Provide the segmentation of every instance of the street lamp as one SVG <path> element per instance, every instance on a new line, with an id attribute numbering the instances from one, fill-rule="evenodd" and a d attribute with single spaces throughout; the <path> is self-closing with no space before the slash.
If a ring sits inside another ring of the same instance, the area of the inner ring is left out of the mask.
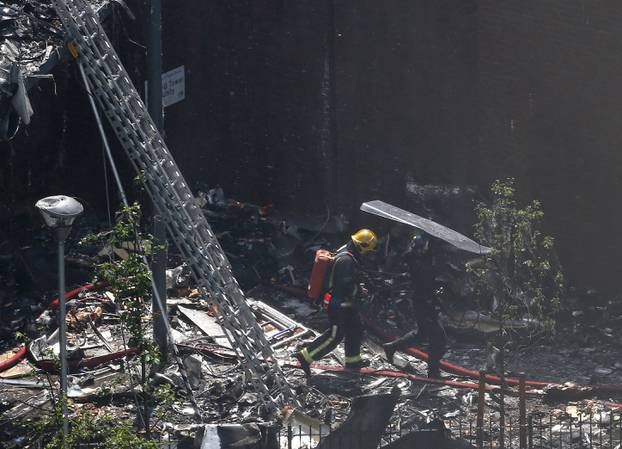
<path id="1" fill-rule="evenodd" d="M 60 356 L 61 398 L 63 421 L 63 448 L 68 434 L 67 399 L 67 364 L 66 341 L 66 319 L 65 287 L 64 244 L 74 221 L 84 210 L 82 204 L 72 197 L 57 195 L 41 199 L 35 205 L 39 210 L 47 226 L 56 231 L 58 248 L 59 308 L 59 336 Z"/>

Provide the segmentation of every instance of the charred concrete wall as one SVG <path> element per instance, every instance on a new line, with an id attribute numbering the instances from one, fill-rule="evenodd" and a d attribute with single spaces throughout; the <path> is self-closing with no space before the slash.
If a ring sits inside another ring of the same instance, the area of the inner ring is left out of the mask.
<path id="1" fill-rule="evenodd" d="M 164 70 L 183 65 L 187 68 L 189 86 L 186 100 L 166 109 L 165 127 L 169 144 L 177 161 L 192 184 L 197 187 L 221 184 L 230 195 L 258 202 L 277 202 L 287 205 L 312 203 L 316 197 L 318 165 L 315 155 L 319 142 L 319 133 L 315 130 L 321 122 L 321 104 L 320 91 L 324 45 L 322 36 L 326 18 L 317 2 L 248 1 L 164 3 Z"/>
<path id="2" fill-rule="evenodd" d="M 101 164 L 101 144 L 91 117 L 85 114 L 89 111 L 84 106 L 85 96 L 70 67 L 62 67 L 54 73 L 54 81 L 45 80 L 29 92 L 35 111 L 31 125 L 26 129 L 21 130 L 13 141 L 0 143 L 0 192 L 3 198 L 0 202 L 5 209 L 0 220 L 3 224 L 11 220 L 19 227 L 38 215 L 34 208 L 34 202 L 43 196 L 63 193 L 81 198 L 92 204 L 103 191 L 99 186 L 103 185 L 102 167 L 92 163 Z"/>
<path id="3" fill-rule="evenodd" d="M 543 199 L 549 232 L 557 236 L 563 264 L 580 284 L 616 288 L 622 239 L 616 236 L 622 222 L 622 212 L 606 201 L 620 192 L 622 157 L 619 148 L 622 116 L 618 112 L 622 66 L 621 8 L 615 1 L 577 0 L 505 1 L 445 0 L 410 2 L 333 1 L 235 0 L 226 2 L 164 2 L 164 70 L 184 65 L 188 73 L 186 99 L 166 109 L 165 129 L 167 141 L 192 187 L 200 190 L 220 183 L 233 198 L 260 203 L 275 202 L 281 209 L 324 211 L 325 205 L 352 213 L 363 199 L 378 198 L 405 205 L 404 181 L 408 176 L 420 183 L 472 184 L 483 189 L 496 177 L 515 176 L 524 197 Z M 0 143 L 0 187 L 7 215 L 19 213 L 18 203 L 28 206 L 41 195 L 64 192 L 104 204 L 101 146 L 86 100 L 71 69 L 59 69 L 55 87 L 42 80 L 41 89 L 31 92 L 36 113 L 31 126 L 10 144 Z M 139 19 L 132 23 L 117 12 L 110 26 L 131 76 L 140 89 L 145 78 L 142 57 L 144 0 L 127 2 Z M 453 211 L 457 219 L 472 205 Z"/>
<path id="4" fill-rule="evenodd" d="M 186 100 L 166 110 L 167 138 L 181 167 L 191 180 L 222 184 L 231 194 L 260 202 L 275 201 L 285 208 L 324 210 L 325 204 L 355 209 L 361 200 L 373 197 L 398 198 L 403 194 L 405 176 L 411 175 L 421 182 L 474 182 L 477 146 L 477 12 L 475 0 L 381 3 L 368 1 L 336 2 L 332 0 L 289 2 L 276 0 L 165 4 L 165 65 L 167 70 L 183 64 L 189 72 L 191 86 Z"/>
<path id="5" fill-rule="evenodd" d="M 397 203 L 404 188 L 404 176 L 410 176 L 420 183 L 440 183 L 467 184 L 476 182 L 478 117 L 476 112 L 478 97 L 477 1 L 444 0 L 416 2 L 341 2 L 337 12 L 337 91 L 338 147 L 341 169 L 345 176 L 344 188 L 345 198 L 356 203 L 371 197 L 394 198 Z"/>
<path id="6" fill-rule="evenodd" d="M 573 278 L 584 284 L 613 288 L 619 270 L 616 258 L 622 247 L 616 233 L 622 223 L 622 212 L 604 202 L 620 190 L 620 123 L 618 82 L 622 68 L 622 30 L 618 26 L 622 8 L 616 2 L 590 0 L 494 1 L 348 2 L 315 1 L 287 2 L 276 0 L 242 1 L 165 5 L 165 61 L 168 69 L 184 64 L 190 72 L 191 86 L 187 100 L 166 110 L 167 138 L 190 181 L 222 184 L 232 195 L 259 202 L 276 202 L 285 208 L 322 210 L 326 202 L 353 211 L 362 200 L 377 197 L 402 203 L 404 177 L 410 175 L 421 183 L 473 184 L 484 190 L 495 177 L 516 176 L 523 197 L 543 200 L 549 232 L 557 236 L 562 260 Z"/>
<path id="7" fill-rule="evenodd" d="M 622 273 L 619 257 L 622 247 L 619 231 L 622 227 L 622 211 L 611 201 L 622 193 L 622 114 L 619 107 L 622 102 L 622 29 L 619 25 L 622 19 L 622 5 L 614 1 L 580 0 L 497 1 L 485 0 L 480 2 L 480 90 L 481 94 L 480 181 L 484 183 L 501 176 L 517 176 L 526 197 L 542 199 L 545 208 L 548 230 L 558 237 L 558 246 L 563 263 L 572 276 L 585 284 L 618 289 L 617 281 Z"/>
<path id="8" fill-rule="evenodd" d="M 35 201 L 45 196 L 57 194 L 66 194 L 79 198 L 85 205 L 88 217 L 105 216 L 107 212 L 106 195 L 106 176 L 101 138 L 76 65 L 63 60 L 52 70 L 53 79 L 41 79 L 28 93 L 34 109 L 32 120 L 28 127 L 22 126 L 15 138 L 7 142 L 0 142 L 0 244 L 8 241 L 13 245 L 30 244 L 32 240 L 32 228 L 44 225 L 34 206 Z M 136 85 L 141 87 L 143 82 L 144 48 L 141 44 L 142 26 L 139 20 L 131 23 L 121 10 L 115 8 L 106 18 L 105 27 Z M 109 141 L 129 195 L 133 193 L 131 180 L 134 175 L 129 163 L 112 132 L 108 130 Z M 112 210 L 116 210 L 121 203 L 110 172 L 108 170 L 109 193 Z M 140 9 L 135 9 L 138 16 L 142 14 Z"/>

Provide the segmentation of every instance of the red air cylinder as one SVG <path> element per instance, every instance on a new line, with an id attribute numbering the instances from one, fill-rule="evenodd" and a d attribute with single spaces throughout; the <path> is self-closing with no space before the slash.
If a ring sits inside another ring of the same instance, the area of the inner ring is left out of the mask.
<path id="1" fill-rule="evenodd" d="M 324 294 L 324 298 L 323 300 L 322 307 L 325 312 L 329 312 L 328 311 L 332 297 L 331 293 L 328 292 Z"/>
<path id="2" fill-rule="evenodd" d="M 326 279 L 329 271 L 329 268 L 333 262 L 334 258 L 333 254 L 329 251 L 324 249 L 320 249 L 316 251 L 315 261 L 311 273 L 307 293 L 308 298 L 319 299 L 325 291 L 328 283 Z"/>

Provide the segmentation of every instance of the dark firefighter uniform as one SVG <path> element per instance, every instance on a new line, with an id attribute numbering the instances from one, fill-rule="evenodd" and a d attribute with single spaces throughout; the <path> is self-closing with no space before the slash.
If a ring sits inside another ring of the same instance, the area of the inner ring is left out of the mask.
<path id="1" fill-rule="evenodd" d="M 405 255 L 405 263 L 407 264 L 413 287 L 414 293 L 412 300 L 412 306 L 418 328 L 383 346 L 390 363 L 396 350 L 403 349 L 418 343 L 427 342 L 429 347 L 428 376 L 436 378 L 440 377 L 440 361 L 446 350 L 447 338 L 444 330 L 439 320 L 440 304 L 434 292 L 439 286 L 435 280 L 436 274 L 435 262 L 433 253 L 430 249 L 430 240 L 425 235 L 417 235 Z"/>
<path id="2" fill-rule="evenodd" d="M 361 348 L 363 333 L 359 312 L 354 301 L 358 290 L 359 259 L 361 254 L 375 250 L 377 240 L 372 231 L 362 230 L 352 236 L 352 240 L 338 251 L 330 273 L 329 283 L 330 301 L 327 312 L 330 326 L 326 331 L 304 347 L 295 355 L 307 375 L 310 375 L 310 364 L 322 358 L 334 350 L 341 341 L 345 339 L 345 366 L 351 368 L 359 368 L 368 366 L 368 362 L 362 359 Z M 356 242 L 361 239 L 360 233 L 364 231 L 370 233 L 368 241 L 362 248 L 368 251 L 361 251 L 361 245 Z"/>

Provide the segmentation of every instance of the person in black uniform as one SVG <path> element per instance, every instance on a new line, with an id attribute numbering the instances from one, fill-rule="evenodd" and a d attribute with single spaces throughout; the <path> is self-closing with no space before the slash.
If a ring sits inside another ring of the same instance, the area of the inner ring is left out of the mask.
<path id="1" fill-rule="evenodd" d="M 328 307 L 329 329 L 301 349 L 295 356 L 307 376 L 311 376 L 310 364 L 322 358 L 334 350 L 341 341 L 345 338 L 345 366 L 349 368 L 361 368 L 369 365 L 368 361 L 362 359 L 360 351 L 362 342 L 363 330 L 358 310 L 354 301 L 358 288 L 359 258 L 376 250 L 378 240 L 375 233 L 367 229 L 361 229 L 351 236 L 350 241 L 338 250 L 329 275 L 328 284 L 330 296 Z"/>
<path id="2" fill-rule="evenodd" d="M 418 328 L 389 343 L 383 345 L 386 356 L 390 363 L 393 363 L 393 356 L 397 350 L 406 348 L 416 343 L 427 342 L 429 347 L 428 376 L 432 378 L 440 378 L 440 361 L 446 350 L 447 339 L 444 329 L 439 321 L 440 304 L 435 294 L 438 285 L 435 280 L 436 274 L 436 264 L 431 245 L 431 240 L 427 235 L 422 233 L 415 236 L 412 240 L 404 255 L 405 262 L 408 267 L 413 286 L 414 294 L 412 305 Z"/>

